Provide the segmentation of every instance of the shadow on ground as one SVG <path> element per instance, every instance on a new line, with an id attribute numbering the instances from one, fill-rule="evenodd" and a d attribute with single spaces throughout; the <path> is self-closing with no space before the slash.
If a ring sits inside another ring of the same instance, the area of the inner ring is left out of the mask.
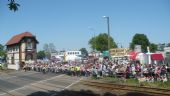
<path id="1" fill-rule="evenodd" d="M 143 94 L 145 93 L 130 92 L 126 94 L 122 95 L 118 95 L 108 92 L 105 93 L 101 95 L 102 94 L 98 94 L 93 92 L 89 90 L 74 91 L 70 90 L 65 90 L 61 91 L 58 92 L 56 91 L 51 91 L 45 92 L 41 91 L 35 92 L 29 95 L 26 96 L 150 96 L 152 95 Z"/>

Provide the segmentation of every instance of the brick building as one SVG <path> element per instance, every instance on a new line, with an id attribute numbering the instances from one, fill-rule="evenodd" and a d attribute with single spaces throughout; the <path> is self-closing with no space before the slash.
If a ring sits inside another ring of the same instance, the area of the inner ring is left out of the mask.
<path id="1" fill-rule="evenodd" d="M 38 42 L 35 36 L 33 35 L 29 32 L 25 32 L 14 36 L 6 43 L 7 51 L 7 58 L 8 68 L 11 69 L 16 69 L 17 67 L 18 66 L 22 67 L 23 64 L 27 61 L 36 61 L 37 57 L 37 46 Z M 18 63 L 19 65 L 17 65 Z"/>

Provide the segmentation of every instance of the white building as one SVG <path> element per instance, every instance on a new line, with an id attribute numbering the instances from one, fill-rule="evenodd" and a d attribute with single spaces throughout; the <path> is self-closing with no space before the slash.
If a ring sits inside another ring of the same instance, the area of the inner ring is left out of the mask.
<path id="1" fill-rule="evenodd" d="M 51 58 L 55 58 L 54 57 L 58 60 L 60 61 L 64 61 L 64 57 L 65 51 L 59 51 L 61 52 L 51 53 Z"/>
<path id="2" fill-rule="evenodd" d="M 81 60 L 81 51 L 66 51 L 65 54 L 64 58 L 65 56 L 65 61 L 70 61 Z"/>
<path id="3" fill-rule="evenodd" d="M 165 47 L 164 50 L 164 55 L 166 63 L 170 63 L 170 47 Z"/>
<path id="4" fill-rule="evenodd" d="M 72 61 L 81 60 L 82 59 L 81 56 L 81 54 L 82 56 L 81 51 L 62 51 L 55 53 L 51 54 L 51 56 L 55 56 L 55 57 L 60 59 L 64 61 Z"/>

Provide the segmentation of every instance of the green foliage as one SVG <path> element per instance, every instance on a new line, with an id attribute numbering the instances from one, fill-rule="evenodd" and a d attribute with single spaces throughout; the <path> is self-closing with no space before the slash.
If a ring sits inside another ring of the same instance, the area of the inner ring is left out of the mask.
<path id="1" fill-rule="evenodd" d="M 89 45 L 90 45 L 92 49 L 103 52 L 104 51 L 108 50 L 108 35 L 106 33 L 102 33 L 98 35 L 99 36 L 94 37 L 89 40 Z M 117 48 L 117 46 L 112 37 L 110 37 L 110 49 L 113 48 Z"/>
<path id="2" fill-rule="evenodd" d="M 126 82 L 127 84 L 132 85 L 136 85 L 138 82 L 138 80 L 133 78 L 129 78 L 131 79 L 127 79 Z"/>
<path id="3" fill-rule="evenodd" d="M 21 6 L 19 4 L 14 1 L 16 0 L 7 0 L 11 3 L 8 4 L 8 6 L 10 10 L 15 12 L 16 11 L 19 9 L 17 8 Z"/>
<path id="4" fill-rule="evenodd" d="M 102 78 L 102 82 L 103 81 L 111 83 L 117 83 L 119 80 L 119 78 L 111 77 L 104 77 L 106 78 Z"/>
<path id="5" fill-rule="evenodd" d="M 150 43 L 146 35 L 144 34 L 138 34 L 138 33 L 134 35 L 131 43 L 130 42 L 130 47 L 133 51 L 136 44 L 137 45 L 141 45 L 142 52 L 147 52 L 147 46 L 151 45 L 150 44 Z"/>
<path id="6" fill-rule="evenodd" d="M 86 48 L 81 48 L 80 50 L 83 57 L 89 56 L 88 55 L 88 50 L 87 52 Z"/>
<path id="7" fill-rule="evenodd" d="M 39 51 L 37 54 L 37 59 L 41 59 L 41 60 L 46 57 L 45 51 Z"/>
<path id="8" fill-rule="evenodd" d="M 4 47 L 1 43 L 0 45 L 0 55 L 1 57 L 5 57 L 6 56 L 5 45 Z"/>
<path id="9" fill-rule="evenodd" d="M 89 43 L 90 47 L 94 50 L 96 49 L 96 37 L 92 37 L 89 41 Z"/>
<path id="10" fill-rule="evenodd" d="M 168 42 L 167 47 L 170 47 L 170 43 L 169 44 Z"/>
<path id="11" fill-rule="evenodd" d="M 155 52 L 157 49 L 157 45 L 153 43 L 151 43 L 150 46 L 150 50 L 151 52 Z"/>
<path id="12" fill-rule="evenodd" d="M 170 88 L 170 80 L 168 80 L 168 81 L 163 83 L 161 82 L 157 82 L 157 85 L 162 88 Z"/>
<path id="13" fill-rule="evenodd" d="M 168 80 L 168 81 L 163 83 L 162 81 L 148 82 L 141 82 L 142 86 L 150 87 L 157 88 L 165 88 L 170 89 L 170 80 Z M 103 81 L 111 83 L 115 83 L 118 84 L 121 80 L 121 78 L 113 77 L 106 77 L 102 79 Z M 124 83 L 128 85 L 138 86 L 139 84 L 138 80 L 134 78 L 128 78 L 130 79 L 126 79 L 126 81 Z"/>

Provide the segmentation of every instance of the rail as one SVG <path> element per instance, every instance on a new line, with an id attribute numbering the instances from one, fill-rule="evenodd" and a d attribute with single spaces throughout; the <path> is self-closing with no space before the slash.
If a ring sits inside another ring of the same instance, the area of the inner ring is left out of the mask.
<path id="1" fill-rule="evenodd" d="M 102 88 L 104 90 L 111 90 L 109 91 L 120 90 L 134 92 L 144 93 L 149 95 L 164 96 L 170 96 L 170 89 L 156 88 L 149 87 L 139 86 L 126 85 L 122 84 L 108 83 L 97 82 L 84 80 L 81 82 L 85 85 L 98 88 Z"/>

